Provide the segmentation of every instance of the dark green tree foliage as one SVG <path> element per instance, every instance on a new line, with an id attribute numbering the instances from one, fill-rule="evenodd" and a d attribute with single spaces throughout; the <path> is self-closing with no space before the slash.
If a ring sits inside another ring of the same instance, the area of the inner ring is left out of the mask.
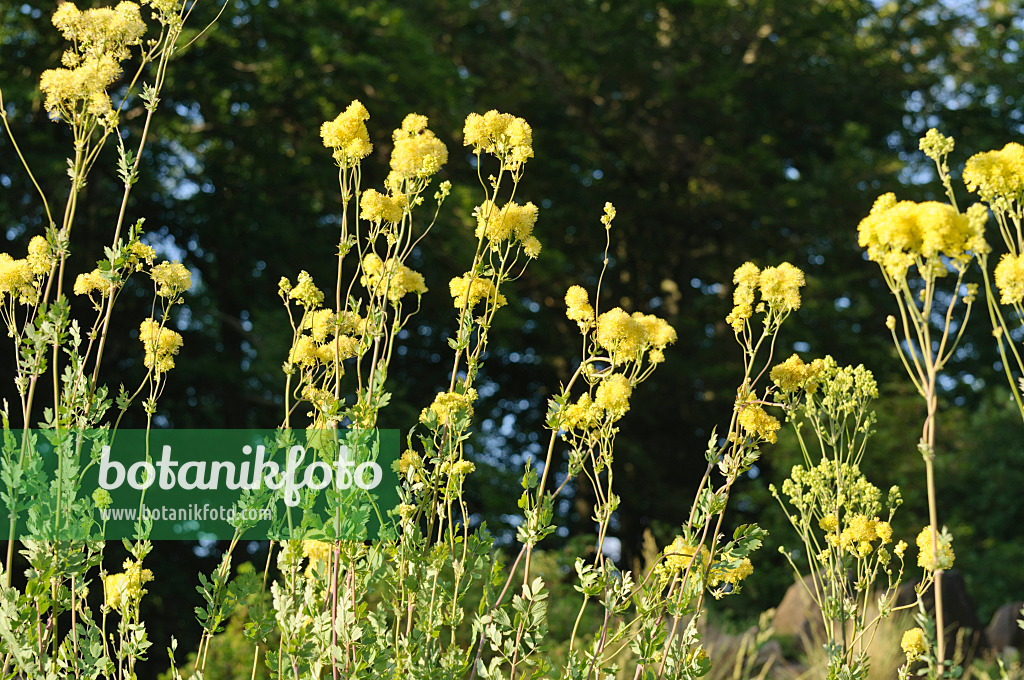
<path id="1" fill-rule="evenodd" d="M 676 526 L 704 466 L 702 453 L 714 423 L 724 424 L 733 405 L 739 350 L 723 318 L 731 307 L 731 272 L 747 259 L 763 267 L 788 259 L 808 273 L 803 305 L 774 357 L 782 361 L 795 349 L 870 366 L 881 380 L 900 375 L 883 323 L 889 304 L 875 270 L 856 247 L 856 225 L 883 190 L 921 199 L 926 191 L 899 183 L 928 177 L 916 149 L 917 135 L 933 124 L 979 148 L 1001 144 L 1018 132 L 1020 28 L 1011 22 L 1017 3 L 992 3 L 985 12 L 957 13 L 938 0 L 886 4 L 863 1 L 691 0 L 686 2 L 402 1 L 232 0 L 217 23 L 172 66 L 142 181 L 129 214 L 141 218 L 165 256 L 182 259 L 200 275 L 180 321 L 186 344 L 162 402 L 164 423 L 178 427 L 271 426 L 279 421 L 287 326 L 276 296 L 278 279 L 307 268 L 319 282 L 330 282 L 340 209 L 334 165 L 320 142 L 318 128 L 356 97 L 368 107 L 374 151 L 362 183 L 379 188 L 386 173 L 391 131 L 409 110 L 425 114 L 452 154 L 444 173 L 456 186 L 437 227 L 418 255 L 430 289 L 393 381 L 389 426 L 408 429 L 446 377 L 451 314 L 447 283 L 469 260 L 476 175 L 460 142 L 464 115 L 494 108 L 524 117 L 533 125 L 537 157 L 529 163 L 519 197 L 542 206 L 537 232 L 545 246 L 540 261 L 509 295 L 484 382 L 481 435 L 474 445 L 487 472 L 475 476 L 480 517 L 499 526 L 526 457 L 541 455 L 540 426 L 551 385 L 571 374 L 578 332 L 565 318 L 561 295 L 572 282 L 593 288 L 602 265 L 601 205 L 610 200 L 619 208 L 601 304 L 665 315 L 680 334 L 662 370 L 634 396 L 634 409 L 624 422 L 616 468 L 625 499 L 618 516 L 627 558 L 647 525 Z M 0 76 L 12 125 L 52 198 L 61 196 L 66 139 L 61 127 L 45 120 L 35 85 L 41 71 L 58 63 L 61 45 L 47 22 L 50 4 L 0 2 Z M 26 178 L 2 138 L 0 218 L 12 251 L 41 229 L 40 211 Z M 116 190 L 113 155 L 92 179 L 74 261 L 82 272 L 101 254 Z M 141 373 L 135 332 L 148 295 L 140 285 L 137 309 L 126 303 L 109 349 L 108 383 L 128 382 Z M 588 489 L 576 487 L 561 508 L 577 533 L 590 531 Z M 965 374 L 984 375 L 988 348 L 983 330 L 962 363 Z M 739 514 L 760 512 L 764 505 L 755 480 Z M 218 6 L 199 4 L 194 28 L 213 18 Z M 124 117 L 131 137 L 140 104 L 131 101 Z"/>

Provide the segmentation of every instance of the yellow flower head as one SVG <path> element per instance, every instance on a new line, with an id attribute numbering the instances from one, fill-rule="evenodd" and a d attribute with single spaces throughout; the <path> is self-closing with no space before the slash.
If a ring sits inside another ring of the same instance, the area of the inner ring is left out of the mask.
<path id="1" fill-rule="evenodd" d="M 390 160 L 391 170 L 404 179 L 423 179 L 435 175 L 448 160 L 448 152 L 444 143 L 436 137 L 434 133 L 426 128 L 427 117 L 416 114 L 409 114 L 403 122 L 402 127 L 393 132 L 394 146 Z"/>
<path id="2" fill-rule="evenodd" d="M 990 151 L 976 154 L 967 161 L 963 174 L 963 180 L 969 191 L 977 192 L 983 200 L 991 204 L 1001 198 L 1011 201 L 1020 201 L 1024 196 L 1024 146 L 1012 141 L 997 151 Z"/>
<path id="3" fill-rule="evenodd" d="M 347 108 L 332 121 L 324 122 L 321 127 L 321 135 L 325 147 L 334 149 L 334 158 L 341 167 L 352 167 L 372 151 L 365 122 L 369 117 L 367 110 L 358 100 L 353 100 Z"/>
<path id="4" fill-rule="evenodd" d="M 710 559 L 710 551 L 703 545 L 699 551 L 682 536 L 678 536 L 664 549 L 665 562 L 671 572 L 684 572 L 689 568 L 694 572 L 698 572 L 707 567 Z"/>
<path id="5" fill-rule="evenodd" d="M 940 569 L 948 569 L 953 566 L 955 555 L 949 540 L 944 540 L 941 533 L 938 536 L 938 559 L 936 559 L 931 536 L 931 525 L 923 528 L 916 538 L 916 543 L 919 550 L 918 565 L 929 571 L 934 571 Z"/>
<path id="6" fill-rule="evenodd" d="M 501 242 L 513 239 L 524 242 L 532 236 L 538 215 L 538 208 L 531 202 L 523 206 L 511 201 L 499 210 L 492 201 L 488 200 L 476 209 L 477 225 L 476 234 L 477 238 L 485 237 L 495 246 Z"/>
<path id="7" fill-rule="evenodd" d="M 319 309 L 306 316 L 304 322 L 303 328 L 311 330 L 313 339 L 317 342 L 324 342 L 328 336 L 335 332 L 336 324 L 336 317 L 332 309 Z"/>
<path id="8" fill-rule="evenodd" d="M 313 367 L 318 363 L 319 359 L 317 352 L 317 348 L 312 337 L 303 334 L 298 337 L 295 342 L 289 353 L 288 360 L 290 363 L 306 367 Z"/>
<path id="9" fill-rule="evenodd" d="M 140 43 L 146 27 L 142 19 L 139 6 L 134 2 L 120 2 L 115 8 L 103 7 L 81 11 L 71 2 L 61 3 L 52 18 L 52 23 L 61 33 L 65 39 L 73 43 L 76 49 L 65 52 L 64 61 L 66 65 L 73 66 L 76 54 L 96 55 L 107 54 L 120 62 L 129 56 L 129 47 Z"/>
<path id="10" fill-rule="evenodd" d="M 564 299 L 567 307 L 566 314 L 569 319 L 577 322 L 583 332 L 588 328 L 594 324 L 594 310 L 589 301 L 589 297 L 587 291 L 581 286 L 577 285 L 573 285 L 567 291 Z"/>
<path id="11" fill-rule="evenodd" d="M 428 411 L 432 411 L 436 414 L 438 426 L 454 425 L 457 417 L 461 415 L 472 418 L 473 412 L 473 405 L 477 398 L 477 391 L 471 388 L 464 394 L 452 391 L 437 394 L 431 405 L 421 413 L 420 422 L 426 422 Z"/>
<path id="12" fill-rule="evenodd" d="M 588 394 L 583 394 L 575 404 L 568 405 L 559 413 L 558 420 L 559 428 L 566 431 L 577 430 L 588 430 L 597 427 L 602 416 L 602 408 L 596 405 Z"/>
<path id="13" fill-rule="evenodd" d="M 92 272 L 79 274 L 75 281 L 73 291 L 75 295 L 90 295 L 94 292 L 98 292 L 101 297 L 106 297 L 110 290 L 110 281 L 104 277 L 100 269 L 94 269 Z"/>
<path id="14" fill-rule="evenodd" d="M 153 572 L 148 569 L 142 569 L 141 563 L 128 559 L 123 564 L 124 572 L 119 574 L 112 574 L 105 577 L 104 584 L 105 602 L 110 608 L 123 613 L 126 607 L 136 604 L 147 591 L 141 586 L 153 580 Z"/>
<path id="15" fill-rule="evenodd" d="M 598 345 L 612 353 L 617 362 L 630 361 L 636 359 L 646 340 L 646 330 L 640 322 L 620 308 L 615 308 L 601 314 L 597 319 L 597 330 L 595 335 Z"/>
<path id="16" fill-rule="evenodd" d="M 288 292 L 289 298 L 295 300 L 301 305 L 307 309 L 313 309 L 320 305 L 323 300 L 323 293 L 317 288 L 308 272 L 302 270 L 298 276 L 296 285 Z"/>
<path id="17" fill-rule="evenodd" d="M 739 565 L 731 569 L 720 567 L 714 567 L 709 575 L 709 585 L 714 586 L 724 583 L 734 586 L 736 586 L 753 573 L 752 561 L 748 558 L 744 558 Z"/>
<path id="18" fill-rule="evenodd" d="M 367 189 L 363 194 L 361 200 L 361 218 L 373 222 L 387 222 L 395 224 L 401 221 L 408 203 L 408 198 L 404 193 L 391 196 L 383 194 L 373 189 Z"/>
<path id="19" fill-rule="evenodd" d="M 368 253 L 362 261 L 364 274 L 360 282 L 374 295 L 385 295 L 390 302 L 396 303 L 407 294 L 421 295 L 427 292 L 424 278 L 421 274 L 399 263 L 398 259 L 390 258 L 384 263 L 375 253 Z"/>
<path id="20" fill-rule="evenodd" d="M 1020 304 L 1024 298 L 1024 253 L 1015 256 L 1010 253 L 1006 253 L 1001 258 L 994 272 L 996 286 L 1001 291 L 1001 304 Z"/>
<path id="21" fill-rule="evenodd" d="M 787 262 L 785 262 L 777 267 L 768 267 L 761 271 L 759 277 L 759 284 L 762 300 L 771 308 L 780 312 L 787 312 L 799 309 L 801 302 L 799 290 L 806 283 L 803 271 Z"/>
<path id="22" fill-rule="evenodd" d="M 317 345 L 315 350 L 317 360 L 322 364 L 329 366 L 334 364 L 336 353 L 338 361 L 341 361 L 358 356 L 362 349 L 359 340 L 348 335 L 340 335 L 327 342 Z"/>
<path id="23" fill-rule="evenodd" d="M 798 354 L 793 354 L 790 358 L 772 368 L 770 375 L 773 382 L 784 392 L 793 392 L 799 389 L 804 389 L 807 393 L 812 394 L 816 392 L 822 371 L 826 363 L 820 359 L 816 359 L 809 364 L 805 364 Z"/>
<path id="24" fill-rule="evenodd" d="M 33 294 L 35 290 L 32 267 L 28 259 L 15 260 L 5 253 L 0 253 L 0 301 L 8 292 L 12 298 L 17 297 L 23 302 L 27 302 Z"/>
<path id="25" fill-rule="evenodd" d="M 956 267 L 964 268 L 975 254 L 988 251 L 984 236 L 984 221 L 960 214 L 952 206 L 934 201 L 921 203 L 906 201 L 895 202 L 895 196 L 888 194 L 879 198 L 870 214 L 858 225 L 859 245 L 867 249 L 869 259 L 879 264 L 891 278 L 899 280 L 905 277 L 910 266 L 920 257 L 930 264 L 929 273 L 939 274 L 945 270 L 941 257 L 948 257 Z"/>
<path id="26" fill-rule="evenodd" d="M 901 642 L 901 647 L 906 655 L 908 662 L 914 661 L 926 652 L 927 646 L 924 632 L 922 628 L 916 627 L 905 632 L 902 637 Z"/>
<path id="27" fill-rule="evenodd" d="M 826 532 L 835 532 L 838 528 L 838 517 L 834 514 L 830 514 L 821 518 L 819 522 L 819 527 Z"/>
<path id="28" fill-rule="evenodd" d="M 766 413 L 760 404 L 746 403 L 741 409 L 736 421 L 747 435 L 756 439 L 760 438 L 770 443 L 777 443 L 777 432 L 781 426 L 780 422 L 772 416 Z"/>
<path id="29" fill-rule="evenodd" d="M 449 289 L 456 309 L 473 309 L 482 300 L 486 300 L 488 304 L 493 304 L 496 309 L 506 305 L 506 298 L 499 293 L 490 279 L 484 279 L 467 274 L 452 279 L 449 284 Z"/>
<path id="30" fill-rule="evenodd" d="M 28 248 L 28 256 L 26 258 L 33 275 L 37 277 L 41 277 L 48 274 L 56 260 L 56 258 L 47 240 L 43 236 L 37 235 L 30 240 Z"/>
<path id="31" fill-rule="evenodd" d="M 542 248 L 542 244 L 536 236 L 531 235 L 522 241 L 523 252 L 531 259 L 536 259 L 538 258 Z"/>
<path id="32" fill-rule="evenodd" d="M 166 298 L 174 298 L 181 293 L 188 291 L 191 287 L 191 275 L 188 269 L 178 262 L 171 263 L 163 262 L 152 269 L 150 273 L 153 280 L 157 286 L 157 295 Z"/>
<path id="33" fill-rule="evenodd" d="M 597 389 L 594 404 L 597 408 L 606 410 L 612 420 L 617 420 L 624 416 L 629 409 L 629 402 L 632 392 L 632 385 L 626 376 L 620 373 L 616 373 L 602 380 Z"/>
<path id="34" fill-rule="evenodd" d="M 472 113 L 466 118 L 464 130 L 464 144 L 475 149 L 495 156 L 502 160 L 503 164 L 514 170 L 533 157 L 532 138 L 532 129 L 523 119 L 492 110 L 483 115 Z"/>
<path id="35" fill-rule="evenodd" d="M 672 344 L 677 340 L 677 335 L 675 329 L 663 319 L 653 315 L 647 315 L 635 312 L 632 316 L 633 320 L 640 324 L 644 331 L 646 345 L 657 350 L 663 350 L 667 345 Z"/>
<path id="36" fill-rule="evenodd" d="M 144 365 L 158 374 L 165 373 L 174 367 L 174 357 L 180 349 L 183 343 L 182 337 L 178 333 L 163 327 L 155 319 L 150 318 L 143 321 L 140 326 L 140 340 L 143 344 L 145 352 Z"/>
<path id="37" fill-rule="evenodd" d="M 87 114 L 98 118 L 113 116 L 113 111 L 107 89 L 121 73 L 121 68 L 113 57 L 107 54 L 87 56 L 73 69 L 61 68 L 45 70 L 40 79 L 40 90 L 45 94 L 44 107 L 47 112 L 61 117 L 70 122 L 76 122 L 79 116 Z"/>
<path id="38" fill-rule="evenodd" d="M 726 322 L 732 326 L 735 332 L 739 333 L 743 329 L 745 322 L 753 315 L 753 305 L 755 298 L 755 291 L 760 279 L 760 271 L 754 263 L 746 262 L 735 270 L 733 280 L 735 287 L 733 296 L 734 308 L 726 318 Z"/>

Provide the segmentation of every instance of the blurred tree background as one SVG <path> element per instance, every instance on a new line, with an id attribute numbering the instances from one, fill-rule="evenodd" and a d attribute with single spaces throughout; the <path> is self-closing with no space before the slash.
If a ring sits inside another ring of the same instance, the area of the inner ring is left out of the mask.
<path id="1" fill-rule="evenodd" d="M 942 194 L 916 140 L 933 125 L 958 139 L 955 161 L 1020 138 L 1024 112 L 1021 2 L 987 0 L 667 0 L 470 0 L 229 0 L 222 17 L 173 65 L 129 216 L 145 219 L 150 244 L 193 269 L 197 281 L 177 322 L 186 342 L 161 404 L 160 425 L 168 427 L 274 427 L 279 421 L 289 326 L 276 294 L 278 279 L 307 268 L 319 282 L 331 280 L 340 206 L 334 164 L 319 140 L 318 127 L 358 97 L 368 109 L 375 152 L 364 164 L 364 188 L 383 184 L 392 131 L 410 110 L 425 114 L 452 154 L 443 174 L 455 187 L 435 230 L 414 257 L 430 288 L 394 368 L 387 425 L 407 431 L 447 378 L 452 311 L 446 284 L 471 258 L 476 178 L 460 136 L 465 115 L 494 108 L 523 117 L 533 125 L 536 152 L 518 194 L 542 207 L 537 232 L 545 247 L 538 264 L 508 292 L 480 391 L 475 510 L 502 544 L 510 540 L 517 479 L 528 459 L 538 457 L 547 395 L 572 373 L 578 333 L 564 317 L 563 293 L 574 282 L 593 288 L 602 265 L 604 235 L 598 220 L 606 200 L 618 207 L 602 303 L 665 316 L 680 334 L 665 363 L 637 395 L 620 434 L 615 475 L 623 501 L 617 516 L 622 566 L 629 569 L 649 528 L 662 546 L 674 535 L 705 465 L 703 452 L 713 427 L 727 424 L 739 375 L 739 349 L 723 319 L 731 307 L 731 272 L 747 259 L 763 266 L 789 260 L 808 273 L 803 308 L 790 322 L 776 357 L 834 355 L 840 363 L 863 363 L 875 372 L 884 393 L 880 423 L 865 468 L 878 486 L 901 483 L 907 501 L 896 528 L 909 541 L 925 522 L 923 472 L 916 446 L 922 413 L 891 347 L 884 320 L 892 307 L 874 266 L 856 246 L 856 226 L 881 192 L 919 201 Z M 1007 411 L 984 318 L 976 318 L 948 381 L 939 463 L 943 520 L 954 530 L 959 563 L 986 619 L 994 608 L 1024 591 L 1018 536 L 1024 510 L 1013 501 L 1022 485 L 1021 423 Z M 57 64 L 63 47 L 48 19 L 54 3 L 0 1 L 0 74 L 7 117 L 50 197 L 62 196 L 69 142 L 64 128 L 47 120 L 36 85 L 41 71 Z M 774 546 L 794 542 L 765 489 L 785 477 L 798 454 L 785 437 L 739 491 L 731 522 L 758 521 L 774 532 L 744 597 L 728 600 L 740 618 L 775 604 L 792 578 Z M 41 207 L 6 138 L 0 139 L 0 223 L 4 251 L 19 252 L 43 227 Z M 112 148 L 91 177 L 75 238 L 72 272 L 87 271 L 103 253 L 119 192 Z M 106 381 L 130 384 L 143 374 L 136 331 L 147 295 L 142 288 L 122 308 L 108 350 Z M 572 483 L 560 509 L 566 529 L 551 544 L 590 532 L 588 487 Z M 193 574 L 209 550 L 164 550 Z M 127 136 L 137 135 L 142 103 L 130 102 L 124 120 Z M 193 29 L 215 17 L 219 4 L 199 2 Z M 174 592 L 150 601 L 180 619 Z"/>

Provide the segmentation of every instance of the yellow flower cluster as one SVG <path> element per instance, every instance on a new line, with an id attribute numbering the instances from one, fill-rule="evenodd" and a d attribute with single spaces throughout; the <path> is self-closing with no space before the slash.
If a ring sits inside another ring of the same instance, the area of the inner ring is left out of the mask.
<path id="1" fill-rule="evenodd" d="M 919 552 L 918 565 L 929 571 L 934 571 L 940 569 L 948 569 L 952 567 L 955 559 L 955 554 L 949 541 L 943 539 L 942 534 L 938 534 L 938 559 L 936 559 L 931 536 L 931 525 L 923 528 L 916 538 L 916 542 Z"/>
<path id="2" fill-rule="evenodd" d="M 27 302 L 34 296 L 35 288 L 32 267 L 28 259 L 13 259 L 8 253 L 0 253 L 0 301 L 6 293 L 11 295 L 12 299 L 17 298 L 22 302 Z"/>
<path id="3" fill-rule="evenodd" d="M 638 360 L 642 352 L 648 349 L 652 350 L 652 359 L 656 364 L 662 358 L 661 353 L 667 345 L 675 342 L 677 338 L 675 330 L 665 321 L 653 315 L 646 315 L 638 312 L 630 315 L 619 307 L 603 313 L 597 318 L 595 338 L 599 346 L 611 352 L 615 361 L 619 363 Z M 567 313 L 581 316 L 585 308 L 576 304 L 575 311 L 571 305 Z M 579 296 L 579 292 L 573 292 L 574 298 Z M 567 292 L 567 303 L 570 298 Z"/>
<path id="4" fill-rule="evenodd" d="M 126 607 L 138 602 L 147 591 L 141 586 L 153 580 L 153 574 L 151 570 L 142 568 L 141 563 L 128 559 L 123 563 L 124 573 L 106 575 L 104 579 L 105 604 L 112 609 L 123 613 Z"/>
<path id="5" fill-rule="evenodd" d="M 408 204 L 408 198 L 405 194 L 389 195 L 383 194 L 373 189 L 367 189 L 363 194 L 361 200 L 361 218 L 376 223 L 383 221 L 395 224 L 401 221 Z"/>
<path id="6" fill-rule="evenodd" d="M 301 305 L 307 309 L 311 309 L 320 305 L 323 300 L 323 294 L 314 283 L 311 276 L 304 270 L 298 274 L 296 285 L 292 288 L 287 279 L 282 279 L 281 285 L 283 290 L 287 288 L 289 298 L 295 300 Z"/>
<path id="7" fill-rule="evenodd" d="M 393 134 L 394 146 L 390 161 L 391 169 L 403 179 L 424 179 L 436 174 L 448 159 L 448 152 L 444 143 L 436 137 L 434 133 L 426 128 L 428 120 L 425 116 L 413 113 L 406 116 L 400 128 L 395 130 Z"/>
<path id="8" fill-rule="evenodd" d="M 97 268 L 90 272 L 79 274 L 76 278 L 73 289 L 74 295 L 90 295 L 94 292 L 98 292 L 101 297 L 106 297 L 110 291 L 110 280 L 104 277 L 103 272 Z"/>
<path id="9" fill-rule="evenodd" d="M 48 274 L 56 260 L 56 258 L 47 240 L 43 236 L 36 235 L 30 241 L 28 248 L 27 261 L 33 276 L 38 277 L 44 276 Z"/>
<path id="10" fill-rule="evenodd" d="M 976 192 L 987 202 L 992 203 L 1001 198 L 1011 201 L 1021 201 L 1024 196 L 1024 146 L 1018 143 L 1010 142 L 1001 149 L 976 154 L 967 161 L 963 173 L 963 180 L 969 191 Z"/>
<path id="11" fill-rule="evenodd" d="M 862 514 L 856 514 L 849 518 L 845 529 L 839 535 L 835 533 L 837 527 L 833 528 L 826 538 L 830 544 L 837 545 L 847 552 L 863 557 L 869 556 L 873 549 L 872 543 L 877 540 L 882 545 L 888 544 L 892 537 L 892 528 L 888 522 L 880 520 L 876 517 L 870 518 Z"/>
<path id="12" fill-rule="evenodd" d="M 1006 253 L 1001 258 L 995 269 L 994 276 L 996 285 L 1000 292 L 1002 304 L 1020 304 L 1024 298 L 1024 253 L 1017 255 Z"/>
<path id="13" fill-rule="evenodd" d="M 908 201 L 897 202 L 894 194 L 888 193 L 877 199 L 869 215 L 860 222 L 858 229 L 860 246 L 867 248 L 868 258 L 879 264 L 892 279 L 899 280 L 905 278 L 908 270 L 918 257 L 926 259 L 930 271 L 939 276 L 946 270 L 941 256 L 949 258 L 957 268 L 964 268 L 974 255 L 989 250 L 984 238 L 985 211 L 983 206 L 973 206 L 966 215 L 959 214 L 952 206 L 934 201 L 919 203 Z"/>
<path id="14" fill-rule="evenodd" d="M 449 289 L 456 309 L 473 309 L 481 300 L 485 300 L 488 305 L 493 304 L 496 309 L 505 305 L 507 301 L 503 294 L 499 293 L 490 279 L 485 279 L 467 274 L 462 276 L 453 278 L 449 283 Z"/>
<path id="15" fill-rule="evenodd" d="M 926 652 L 927 647 L 925 635 L 923 629 L 918 626 L 905 632 L 902 637 L 901 642 L 901 647 L 905 654 L 908 662 L 915 661 Z"/>
<path id="16" fill-rule="evenodd" d="M 809 394 L 814 394 L 818 387 L 822 372 L 826 366 L 823 359 L 815 359 L 809 364 L 804 363 L 800 356 L 794 353 L 790 358 L 772 368 L 770 375 L 773 382 L 783 393 L 790 393 L 803 388 Z"/>
<path id="17" fill-rule="evenodd" d="M 143 344 L 145 352 L 144 365 L 158 374 L 165 373 L 174 367 L 174 358 L 183 344 L 182 336 L 176 332 L 166 328 L 150 317 L 140 324 L 140 340 Z"/>
<path id="18" fill-rule="evenodd" d="M 919 148 L 930 158 L 938 162 L 953 151 L 954 147 L 954 140 L 938 132 L 935 128 L 931 128 L 919 141 Z"/>
<path id="19" fill-rule="evenodd" d="M 603 380 L 598 386 L 594 401 L 596 408 L 606 410 L 611 420 L 617 420 L 624 416 L 629 409 L 629 400 L 632 394 L 632 386 L 628 378 L 620 373 L 615 373 Z"/>
<path id="20" fill-rule="evenodd" d="M 589 301 L 589 296 L 586 290 L 582 286 L 576 285 L 572 285 L 567 291 L 564 298 L 567 308 L 566 315 L 571 320 L 577 322 L 582 332 L 586 332 L 595 322 L 595 311 Z"/>
<path id="21" fill-rule="evenodd" d="M 166 298 L 175 298 L 181 293 L 188 291 L 191 287 L 191 272 L 179 262 L 163 262 L 153 268 L 150 273 L 151 277 L 157 286 L 156 292 L 158 296 Z"/>
<path id="22" fill-rule="evenodd" d="M 365 122 L 369 117 L 367 110 L 358 100 L 353 100 L 347 108 L 332 121 L 325 121 L 321 127 L 321 136 L 325 147 L 334 149 L 333 156 L 340 167 L 347 168 L 355 165 L 372 151 Z"/>
<path id="23" fill-rule="evenodd" d="M 473 416 L 473 405 L 477 398 L 477 391 L 471 387 L 464 395 L 453 391 L 438 393 L 430 406 L 422 411 L 420 417 L 420 422 L 426 422 L 428 415 L 428 411 L 433 411 L 436 415 L 438 426 L 453 425 L 459 415 Z"/>
<path id="24" fill-rule="evenodd" d="M 533 233 L 538 215 L 538 209 L 531 201 L 524 206 L 511 201 L 499 210 L 491 200 L 486 200 L 483 204 L 477 207 L 474 212 L 477 219 L 477 228 L 475 233 L 477 238 L 487 238 L 495 248 L 503 241 L 514 239 L 526 245 L 535 242 L 538 252 L 540 245 Z"/>
<path id="25" fill-rule="evenodd" d="M 152 265 L 156 255 L 155 250 L 150 246 L 139 241 L 134 241 L 127 246 L 127 262 L 138 270 L 143 262 Z"/>
<path id="26" fill-rule="evenodd" d="M 302 556 L 310 559 L 306 569 L 305 574 L 308 579 L 317 573 L 326 576 L 330 568 L 334 547 L 334 543 L 316 540 L 302 540 Z"/>
<path id="27" fill-rule="evenodd" d="M 374 295 L 385 295 L 392 303 L 396 303 L 404 296 L 411 293 L 419 296 L 427 292 L 424 277 L 419 273 L 391 258 L 384 262 L 375 253 L 368 253 L 363 259 L 362 265 L 364 274 L 360 282 Z"/>
<path id="28" fill-rule="evenodd" d="M 533 157 L 532 132 L 530 125 L 520 118 L 492 110 L 483 115 L 472 113 L 466 119 L 464 129 L 464 145 L 474 147 L 474 151 L 487 153 L 496 156 L 511 170 L 518 170 L 528 159 Z"/>
<path id="29" fill-rule="evenodd" d="M 806 282 L 802 271 L 789 263 L 785 262 L 776 267 L 770 267 L 760 270 L 751 262 L 747 262 L 735 270 L 733 280 L 735 287 L 733 297 L 734 308 L 726 318 L 736 333 L 742 332 L 746 322 L 753 315 L 756 292 L 760 291 L 762 302 L 755 311 L 764 311 L 763 305 L 778 313 L 787 313 L 799 309 L 801 302 L 799 290 Z"/>
<path id="30" fill-rule="evenodd" d="M 748 403 L 741 405 L 737 421 L 747 436 L 757 439 L 762 439 L 770 443 L 777 443 L 777 432 L 781 426 L 780 422 L 775 418 L 767 413 L 760 404 Z"/>
<path id="31" fill-rule="evenodd" d="M 741 582 L 750 576 L 753 572 L 752 561 L 748 558 L 744 558 L 739 565 L 733 568 L 715 567 L 710 571 L 708 582 L 711 587 L 724 583 L 735 587 Z"/>
<path id="32" fill-rule="evenodd" d="M 603 409 L 596 405 L 589 394 L 583 394 L 576 403 L 567 406 L 559 413 L 558 420 L 559 429 L 569 431 L 581 429 L 586 430 L 592 429 L 598 425 L 603 415 Z"/>
<path id="33" fill-rule="evenodd" d="M 665 563 L 671 572 L 683 572 L 690 567 L 691 571 L 698 572 L 707 566 L 710 558 L 710 551 L 703 545 L 699 551 L 682 536 L 678 536 L 664 549 Z"/>
<path id="34" fill-rule="evenodd" d="M 71 2 L 63 2 L 52 16 L 53 23 L 74 46 L 63 54 L 62 61 L 65 67 L 46 71 L 41 75 L 40 88 L 45 95 L 44 109 L 72 121 L 83 112 L 96 117 L 112 116 L 113 112 L 106 90 L 121 73 L 120 62 L 129 56 L 129 47 L 140 43 L 145 30 L 138 5 L 133 2 L 121 2 L 114 8 L 98 8 L 81 11 Z"/>

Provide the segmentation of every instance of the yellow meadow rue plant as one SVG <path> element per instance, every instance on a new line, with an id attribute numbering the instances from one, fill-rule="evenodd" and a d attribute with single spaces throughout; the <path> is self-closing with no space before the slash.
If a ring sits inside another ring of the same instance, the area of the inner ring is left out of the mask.
<path id="1" fill-rule="evenodd" d="M 146 391 L 143 407 L 149 424 L 183 338 L 168 327 L 174 306 L 191 286 L 191 273 L 179 263 L 155 264 L 156 252 L 142 241 L 142 220 L 129 221 L 128 204 L 171 58 L 184 49 L 179 40 L 192 4 L 171 0 L 145 0 L 83 10 L 71 2 L 58 3 L 51 22 L 68 42 L 59 65 L 42 72 L 40 80 L 44 109 L 56 125 L 67 126 L 73 141 L 64 209 L 56 211 L 16 140 L 0 91 L 0 119 L 17 158 L 38 193 L 47 222 L 43 233 L 32 236 L 24 258 L 0 252 L 0 318 L 15 350 L 16 419 L 22 428 L 20 443 L 11 428 L 11 416 L 5 403 L 2 415 L 5 501 L 12 516 L 0 588 L 4 610 L 0 618 L 0 677 L 134 677 L 136 664 L 147 656 L 150 643 L 137 606 L 153 573 L 142 565 L 150 550 L 146 525 L 140 522 L 122 573 L 108 574 L 103 567 L 103 541 L 55 540 L 67 535 L 93 535 L 95 510 L 109 507 L 112 498 L 105 492 L 80 499 L 79 450 L 108 443 L 124 412 Z M 101 153 L 111 137 L 117 141 L 116 173 L 124 187 L 109 246 L 94 268 L 76 275 L 67 269 L 82 190 L 94 166 L 109 161 Z M 123 387 L 114 399 L 99 379 L 114 308 L 130 277 L 148 273 L 154 284 L 152 312 L 139 326 L 138 357 L 146 372 L 135 391 Z M 27 514 L 28 531 L 54 540 L 22 540 L 20 550 L 30 565 L 24 593 L 10 585 L 18 516 Z M 127 148 L 119 115 L 135 99 L 141 101 L 146 115 L 135 147 Z M 41 475 L 36 448 L 43 438 L 54 448 L 58 473 L 53 487 Z M 98 615 L 88 607 L 89 583 L 100 583 L 106 597 Z M 85 303 L 85 315 L 71 305 L 71 293 Z M 113 98 L 110 90 L 119 79 L 124 83 Z"/>
<path id="2" fill-rule="evenodd" d="M 895 298 L 899 316 L 887 318 L 886 324 L 892 334 L 896 350 L 913 384 L 926 403 L 927 413 L 919 446 L 925 465 L 933 552 L 938 548 L 939 536 L 933 465 L 935 453 L 935 423 L 938 402 L 937 385 L 938 377 L 955 350 L 969 317 L 977 291 L 977 285 L 964 283 L 964 278 L 973 260 L 985 263 L 989 247 L 983 234 L 988 213 L 983 205 L 975 204 L 960 213 L 949 179 L 947 158 L 953 147 L 953 141 L 932 130 L 921 141 L 921 149 L 934 161 L 947 192 L 949 203 L 898 201 L 891 192 L 878 198 L 870 213 L 858 226 L 860 246 L 867 248 L 868 257 L 879 265 L 885 282 Z M 942 569 L 935 571 L 935 616 L 938 630 L 944 630 L 942 599 Z M 937 672 L 942 675 L 946 644 L 940 635 L 936 650 L 939 661 Z"/>

